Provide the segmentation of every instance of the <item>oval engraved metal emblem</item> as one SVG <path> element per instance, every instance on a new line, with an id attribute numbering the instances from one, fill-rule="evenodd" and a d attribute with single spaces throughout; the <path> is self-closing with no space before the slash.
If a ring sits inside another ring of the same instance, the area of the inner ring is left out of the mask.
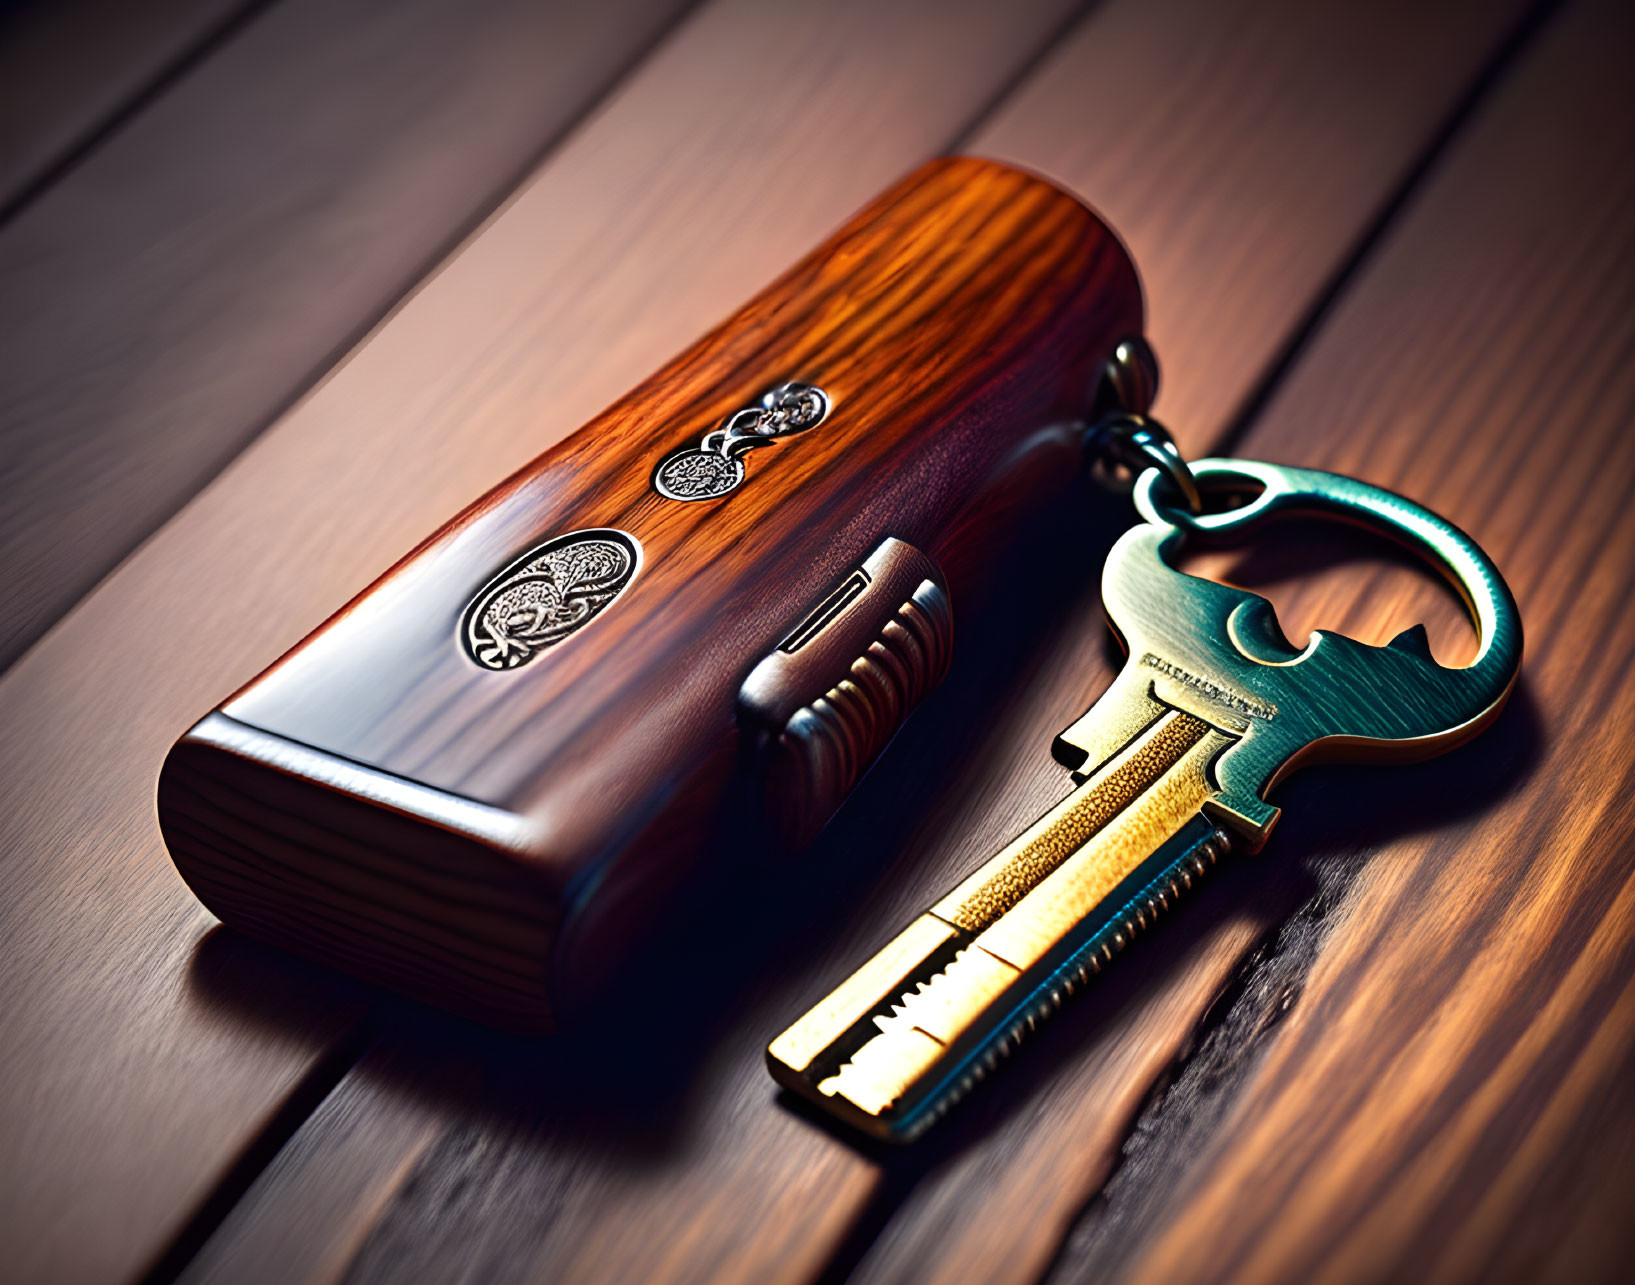
<path id="1" fill-rule="evenodd" d="M 519 667 L 576 632 L 609 606 L 632 580 L 640 564 L 640 546 L 629 534 L 613 529 L 589 529 L 554 537 L 515 559 L 485 585 L 464 612 L 459 629 L 465 649 L 476 663 L 491 670 L 507 670 Z"/>

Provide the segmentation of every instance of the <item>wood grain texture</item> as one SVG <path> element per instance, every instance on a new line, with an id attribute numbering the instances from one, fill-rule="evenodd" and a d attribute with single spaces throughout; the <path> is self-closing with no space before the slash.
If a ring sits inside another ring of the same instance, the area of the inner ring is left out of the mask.
<path id="1" fill-rule="evenodd" d="M 663 1077 L 635 1064 L 598 1086 L 558 1064 L 567 1054 L 482 1045 L 451 1056 L 447 1032 L 405 1019 L 394 1035 L 402 1058 L 387 1076 L 384 1050 L 312 1122 L 302 1139 L 336 1138 L 270 1173 L 224 1227 L 215 1250 L 280 1256 L 277 1210 L 317 1167 L 372 1163 L 335 1132 L 338 1111 L 364 1111 L 367 1100 L 441 1099 L 435 1080 L 453 1062 L 474 1067 L 486 1086 L 417 1166 L 393 1206 L 335 1210 L 332 1236 L 358 1250 L 348 1269 L 355 1280 L 389 1279 L 412 1261 L 436 1276 L 477 1255 L 499 1276 L 800 1279 L 817 1272 L 896 1175 L 777 1104 L 760 1063 L 764 1042 L 857 962 L 859 954 L 1066 790 L 1064 777 L 1048 765 L 1050 738 L 1086 705 L 1107 673 L 1103 625 L 1081 562 L 1052 560 L 1004 599 L 1017 613 L 1012 626 L 961 654 L 989 657 L 918 714 L 796 882 L 764 881 L 741 894 L 766 919 L 757 936 L 706 931 L 663 965 L 683 980 L 656 976 L 636 1004 L 615 1009 L 577 1048 L 609 1049 L 638 1033 L 662 1048 Z M 1144 5 L 1100 7 L 1073 46 L 1078 61 L 1050 70 L 1053 94 L 1014 99 L 1041 130 L 1064 113 L 1101 144 L 1082 181 L 1056 170 L 1099 205 L 1101 185 L 1129 190 L 1121 234 L 1155 260 L 1144 272 L 1171 285 L 1152 306 L 1197 319 L 1163 356 L 1172 379 L 1201 364 L 1222 378 L 1217 401 L 1194 403 L 1204 425 L 1221 425 L 1285 343 L 1300 311 L 1282 292 L 1299 292 L 1308 305 L 1495 44 L 1514 12 L 1396 13 L 1400 42 L 1439 49 L 1441 61 L 1416 62 L 1392 91 L 1418 103 L 1417 112 L 1379 108 L 1370 120 L 1395 150 L 1368 148 L 1365 180 L 1351 178 L 1354 153 L 1330 147 L 1323 123 L 1361 113 L 1397 61 L 1386 44 L 1367 45 L 1378 60 L 1307 77 L 1291 70 L 1304 53 L 1283 29 L 1307 20 L 1304 8 L 1248 8 L 1218 30 L 1199 19 L 1197 45 L 1172 32 L 1170 52 L 1199 74 L 1174 88 L 1161 76 L 1136 95 L 1097 97 L 1094 116 L 1079 104 L 1122 57 L 1118 43 L 1093 39 L 1096 30 L 1140 29 Z M 1061 1091 L 1065 1101 L 1095 1105 L 1100 1142 L 1087 1138 L 1073 1160 L 1078 1193 L 1054 1196 L 1056 1233 L 1113 1160 L 1119 1129 L 1260 930 L 1260 921 L 1230 901 L 1167 927 L 1205 942 L 1178 977 L 1151 980 L 1163 1016 L 1142 1015 L 1068 1066 L 1089 1070 Z M 1352 207 L 1322 204 L 1298 222 L 1300 248 L 1257 234 L 1260 215 L 1240 223 L 1243 280 L 1277 282 L 1278 305 L 1246 309 L 1247 370 L 1215 363 L 1212 336 L 1238 325 L 1243 299 L 1220 296 L 1211 277 L 1182 270 L 1197 249 L 1183 238 L 1159 235 L 1175 205 L 1254 209 L 1253 193 L 1292 164 L 1315 189 L 1351 192 Z M 1153 119 L 1189 118 L 1195 105 L 1205 123 L 1160 168 L 1118 142 Z M 1056 1243 L 1030 1224 L 959 1219 L 960 1230 L 1014 1249 L 1010 1262 L 1038 1264 Z M 1064 1045 L 1076 1050 L 1136 1002 L 1120 988 L 1105 1010 L 1093 1004 L 1061 1019 Z M 1249 70 L 1292 89 L 1277 111 L 1244 118 L 1226 110 Z M 1009 1123 L 1014 1139 L 1042 1140 L 1022 1128 L 1030 1113 L 995 1094 L 969 1105 L 976 1135 Z M 1222 165 L 1270 123 L 1283 125 L 1286 146 L 1241 166 Z M 1063 532 L 1064 548 L 1092 548 L 1111 534 L 1111 517 Z M 706 987 L 719 1014 L 701 1014 L 682 986 Z M 1062 1134 L 1051 1154 L 1061 1156 L 1081 1134 Z M 1043 164 L 1013 146 L 1010 159 Z"/>
<path id="2" fill-rule="evenodd" d="M 1254 0 L 1202 5 L 1194 0 L 1157 0 L 1149 5 L 1109 3 L 1078 29 L 967 144 L 971 151 L 1027 165 L 1079 192 L 1126 238 L 1149 299 L 1149 336 L 1164 370 L 1158 412 L 1190 453 L 1204 453 L 1239 412 L 1355 245 L 1411 170 L 1426 143 L 1527 7 L 1517 0 L 1504 3 L 1275 5 Z"/>
<path id="3" fill-rule="evenodd" d="M 1620 1150 L 1635 1112 L 1627 1066 L 1635 1046 L 1635 893 L 1630 880 L 1632 688 L 1635 434 L 1635 174 L 1606 162 L 1635 148 L 1635 98 L 1626 75 L 1635 22 L 1627 6 L 1590 1 L 1567 9 L 1435 177 L 1241 447 L 1246 454 L 1309 459 L 1411 491 L 1472 529 L 1506 570 L 1532 639 L 1522 682 L 1534 719 L 1507 717 L 1486 756 L 1442 767 L 1442 790 L 1386 828 L 1352 880 L 1339 886 L 1328 933 L 1295 1003 L 1204 1154 L 1179 1181 L 1171 1218 L 1134 1261 L 1133 1279 L 1358 1280 L 1420 1275 L 1437 1280 L 1616 1280 L 1627 1268 L 1632 1204 Z M 1288 805 L 1347 813 L 1367 804 L 1372 784 L 1334 782 Z M 1314 819 L 1292 834 L 1318 854 L 1344 837 L 1339 825 Z M 1468 798 L 1469 816 L 1438 817 L 1436 803 Z M 1364 598 L 1350 618 L 1364 623 L 1388 605 Z M 1495 790 L 1492 765 L 1509 757 L 1511 777 Z"/>
<path id="4" fill-rule="evenodd" d="M 139 5 L 112 0 L 16 0 L 0 12 L 0 211 L 8 211 L 100 131 L 117 126 L 117 117 L 252 8 L 246 0 L 153 0 Z"/>
<path id="5" fill-rule="evenodd" d="M 1141 332 L 1140 285 L 1120 244 L 1080 202 L 1042 179 L 990 161 L 943 157 L 906 176 L 760 294 L 599 416 L 470 506 L 222 707 L 234 723 L 463 800 L 497 812 L 469 830 L 438 807 L 414 817 L 401 800 L 291 765 L 282 742 L 262 756 L 190 733 L 167 760 L 157 796 L 161 826 L 178 868 L 204 903 L 231 927 L 472 1017 L 535 1031 L 576 1005 L 651 928 L 718 838 L 709 823 L 730 797 L 741 813 L 755 786 L 755 767 L 738 735 L 737 696 L 747 674 L 888 538 L 902 539 L 928 557 L 962 602 L 1037 508 L 1060 499 L 1079 472 L 1083 423 L 1117 343 Z M 597 542 L 626 578 L 593 621 L 511 669 L 478 665 L 453 624 L 495 574 L 574 532 L 618 532 L 623 543 Z M 823 388 L 832 407 L 820 424 L 746 455 L 743 481 L 727 496 L 682 503 L 654 489 L 655 467 L 791 376 Z"/>
<path id="6" fill-rule="evenodd" d="M 984 5 L 948 6 L 932 31 L 918 25 L 913 6 L 865 4 L 804 8 L 785 21 L 757 2 L 702 9 L 600 110 L 460 256 L 461 271 L 435 275 L 370 342 L 129 560 L 0 682 L 0 772 L 9 804 L 0 817 L 7 949 L 0 961 L 0 1150 L 8 1157 L 0 1226 L 17 1273 L 43 1279 L 127 1279 L 153 1260 L 359 1011 L 343 984 L 222 935 L 173 872 L 151 815 L 153 783 L 165 750 L 201 710 L 265 666 L 452 513 L 605 406 L 788 265 L 841 219 L 955 134 L 1061 17 L 1053 3 L 996 15 Z M 814 187 L 786 181 L 792 173 L 828 176 Z"/>
<path id="7" fill-rule="evenodd" d="M 556 5 L 519 0 L 419 0 L 383 7 L 364 0 L 291 0 L 250 22 L 0 229 L 0 433 L 8 463 L 0 478 L 0 590 L 9 606 L 0 628 L 0 666 L 11 661 L 302 392 L 516 183 L 538 156 L 682 10 L 682 0 Z"/>
<path id="8" fill-rule="evenodd" d="M 230 1238 L 216 1236 L 186 1265 L 179 1278 L 184 1281 L 216 1279 L 238 1281 L 273 1279 L 314 1283 L 341 1280 L 372 1220 L 358 1219 L 352 1224 L 352 1239 L 336 1233 L 336 1211 L 371 1210 L 377 1218 L 396 1197 L 423 1153 L 447 1128 L 447 1115 L 424 1101 L 400 1096 L 383 1105 L 371 1094 L 358 1094 L 348 1086 L 327 1097 L 317 1110 L 330 1126 L 324 1137 L 344 1137 L 354 1161 L 346 1166 L 330 1166 L 311 1153 L 318 1139 L 311 1133 L 280 1150 L 270 1163 L 269 1173 L 296 1169 L 302 1176 L 297 1203 L 273 1211 L 276 1221 L 254 1226 L 254 1234 Z"/>

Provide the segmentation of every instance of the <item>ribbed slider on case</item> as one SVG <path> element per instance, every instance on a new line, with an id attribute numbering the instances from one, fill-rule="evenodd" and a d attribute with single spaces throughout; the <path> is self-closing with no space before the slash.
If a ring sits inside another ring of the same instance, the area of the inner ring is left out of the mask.
<path id="1" fill-rule="evenodd" d="M 798 846 L 812 840 L 915 707 L 945 677 L 952 652 L 952 613 L 942 574 L 928 557 L 904 541 L 887 537 L 863 563 L 842 579 L 749 675 L 739 694 L 740 721 L 756 739 L 764 761 L 767 811 L 779 833 Z"/>

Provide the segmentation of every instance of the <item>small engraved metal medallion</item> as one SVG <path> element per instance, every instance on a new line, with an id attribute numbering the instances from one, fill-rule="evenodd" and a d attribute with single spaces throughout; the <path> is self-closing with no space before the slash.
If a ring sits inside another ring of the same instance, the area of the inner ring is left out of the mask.
<path id="1" fill-rule="evenodd" d="M 576 632 L 611 604 L 632 580 L 640 564 L 640 546 L 629 534 L 613 529 L 589 529 L 554 537 L 515 559 L 485 585 L 463 613 L 459 632 L 466 651 L 476 663 L 491 670 L 507 670 L 519 667 Z"/>
<path id="2" fill-rule="evenodd" d="M 831 406 L 829 395 L 814 385 L 789 381 L 764 393 L 758 403 L 733 413 L 694 446 L 684 447 L 664 457 L 653 474 L 653 488 L 665 498 L 681 501 L 711 500 L 727 495 L 744 482 L 746 469 L 741 457 L 751 450 L 815 427 L 828 416 Z"/>
<path id="3" fill-rule="evenodd" d="M 689 447 L 673 453 L 662 461 L 655 473 L 654 488 L 666 498 L 687 501 L 717 498 L 734 490 L 745 478 L 745 466 L 741 459 L 722 455 L 696 447 Z"/>

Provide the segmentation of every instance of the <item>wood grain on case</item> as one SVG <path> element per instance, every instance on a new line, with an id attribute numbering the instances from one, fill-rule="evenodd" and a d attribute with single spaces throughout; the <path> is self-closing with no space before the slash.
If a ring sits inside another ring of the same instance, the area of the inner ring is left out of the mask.
<path id="1" fill-rule="evenodd" d="M 225 934 L 177 877 L 153 821 L 154 780 L 167 748 L 210 703 L 274 659 L 447 516 L 589 418 L 811 247 L 849 213 L 949 138 L 1009 79 L 1066 8 L 1065 0 L 943 4 L 931 38 L 915 24 L 913 0 L 841 0 L 792 8 L 775 24 L 761 0 L 718 0 L 696 11 L 552 156 L 445 270 L 428 277 L 373 335 L 125 562 L 0 683 L 0 844 L 6 950 L 0 953 L 0 1149 L 9 1159 L 0 1228 L 19 1275 L 74 1280 L 134 1277 L 220 1214 L 212 1196 L 305 1108 L 305 1093 L 337 1072 L 364 1005 L 340 977 Z M 279 102 L 311 89 L 296 77 L 268 88 Z M 328 277 L 303 278 L 324 294 Z"/>
<path id="2" fill-rule="evenodd" d="M 611 965 L 612 942 L 635 938 L 693 859 L 705 819 L 729 785 L 738 691 L 746 672 L 825 596 L 834 577 L 893 535 L 920 547 L 943 571 L 955 600 L 1002 547 L 1006 515 L 1018 522 L 1074 481 L 1080 444 L 1072 424 L 1087 412 L 1113 346 L 1141 328 L 1140 287 L 1120 245 L 1081 203 L 1041 180 L 988 161 L 938 160 L 904 180 L 729 320 L 589 424 L 467 510 L 222 708 L 235 723 L 514 815 L 526 822 L 512 844 L 461 833 L 433 807 L 425 816 L 428 846 L 448 834 L 460 851 L 433 864 L 469 870 L 473 890 L 494 889 L 491 914 L 524 916 L 526 904 L 575 905 L 570 957 L 557 966 L 543 948 L 558 912 L 540 918 L 544 937 L 465 916 L 462 899 L 442 900 L 393 844 L 328 832 L 326 797 L 349 809 L 344 783 L 319 779 L 293 821 L 261 844 L 248 824 L 218 843 L 196 808 L 213 793 L 205 761 L 222 750 L 218 739 L 187 740 L 160 782 L 160 820 L 179 868 L 208 906 L 232 926 L 467 1013 L 534 1027 L 548 1019 L 551 989 L 587 983 Z M 627 534 L 641 553 L 641 570 L 583 631 L 514 668 L 493 672 L 472 663 L 454 625 L 495 569 L 551 537 L 603 527 Z M 750 454 L 744 484 L 720 499 L 682 504 L 656 494 L 654 464 L 788 377 L 822 386 L 833 408 L 822 425 Z M 254 800 L 252 753 L 233 750 L 233 801 Z M 518 951 L 497 975 L 471 966 L 504 938 Z M 267 762 L 271 786 L 286 791 L 289 768 Z"/>

